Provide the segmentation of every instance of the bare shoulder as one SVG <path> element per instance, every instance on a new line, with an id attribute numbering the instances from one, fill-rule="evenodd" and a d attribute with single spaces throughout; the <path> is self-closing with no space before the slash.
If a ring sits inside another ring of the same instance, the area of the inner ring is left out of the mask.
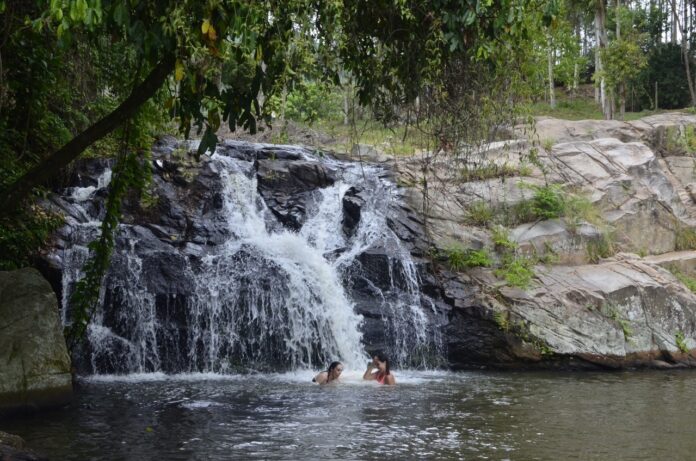
<path id="1" fill-rule="evenodd" d="M 393 374 L 390 374 L 385 377 L 385 384 L 391 385 L 395 385 L 397 383 Z"/>
<path id="2" fill-rule="evenodd" d="M 326 371 L 322 371 L 324 372 L 321 372 L 314 377 L 313 381 L 319 384 L 323 384 L 327 381 L 328 377 L 328 373 Z"/>

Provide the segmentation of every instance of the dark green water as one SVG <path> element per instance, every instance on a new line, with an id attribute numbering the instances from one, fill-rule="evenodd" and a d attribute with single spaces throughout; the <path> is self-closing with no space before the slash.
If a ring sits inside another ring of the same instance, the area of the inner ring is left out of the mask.
<path id="1" fill-rule="evenodd" d="M 569 374 L 523 373 L 397 373 L 398 386 L 391 388 L 362 383 L 355 373 L 344 378 L 343 384 L 321 387 L 309 383 L 309 371 L 294 374 L 228 377 L 202 375 L 170 377 L 156 375 L 83 380 L 74 404 L 67 409 L 19 419 L 0 421 L 0 430 L 20 434 L 33 448 L 55 460 L 144 460 L 345 459 L 368 460 L 402 459 L 585 460 L 696 460 L 696 372 L 589 373 Z"/>

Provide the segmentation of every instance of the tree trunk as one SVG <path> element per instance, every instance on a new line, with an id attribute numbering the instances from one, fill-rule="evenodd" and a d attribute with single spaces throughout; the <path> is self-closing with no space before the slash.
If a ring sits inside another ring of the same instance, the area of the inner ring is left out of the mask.
<path id="1" fill-rule="evenodd" d="M 554 84 L 553 61 L 553 55 L 552 40 L 550 35 L 548 35 L 547 38 L 548 52 L 547 50 L 548 68 L 549 92 L 549 102 L 552 109 L 556 109 L 555 88 Z"/>
<path id="2" fill-rule="evenodd" d="M 601 70 L 601 65 L 599 53 L 599 41 L 597 38 L 597 43 L 598 43 L 595 49 L 595 71 L 598 72 Z M 595 103 L 602 105 L 602 100 L 600 92 L 600 88 L 599 86 L 595 84 Z"/>
<path id="3" fill-rule="evenodd" d="M 597 70 L 600 71 L 603 69 L 601 57 L 601 50 L 607 46 L 608 42 L 608 38 L 606 28 L 606 11 L 604 5 L 604 0 L 598 0 L 595 12 L 595 24 L 597 43 L 597 54 L 598 58 L 597 63 Z M 600 97 L 604 118 L 608 120 L 613 119 L 613 103 L 610 99 L 607 93 L 606 83 L 603 77 L 600 82 Z"/>
<path id="4" fill-rule="evenodd" d="M 346 126 L 349 124 L 349 98 L 348 94 L 349 90 L 347 86 L 344 88 L 343 95 L 343 125 Z"/>
<path id="5" fill-rule="evenodd" d="M 692 107 L 696 107 L 696 92 L 694 86 L 693 77 L 690 70 L 690 60 L 688 44 L 687 30 L 685 26 L 686 22 L 686 17 L 683 23 L 679 21 L 678 8 L 676 0 L 670 0 L 670 3 L 672 10 L 674 22 L 674 28 L 679 27 L 681 30 L 681 42 L 682 60 L 683 58 L 687 82 L 690 94 L 691 102 Z"/>
<path id="6" fill-rule="evenodd" d="M 615 11 L 616 11 L 615 15 L 616 29 L 616 40 L 620 39 L 620 30 L 621 32 L 620 25 L 620 7 L 621 5 L 620 0 L 616 0 Z"/>
<path id="7" fill-rule="evenodd" d="M 619 101 L 619 114 L 620 120 L 624 121 L 625 113 L 625 81 L 622 81 L 618 86 L 617 90 Z M 615 10 L 616 32 L 616 40 L 619 40 L 621 35 L 620 18 L 621 0 L 616 0 Z"/>
<path id="8" fill-rule="evenodd" d="M 577 95 L 577 94 L 579 83 L 579 66 L 577 62 L 574 65 L 573 85 L 572 90 L 573 100 Z"/>
<path id="9" fill-rule="evenodd" d="M 671 39 L 671 43 L 677 44 L 678 16 L 677 12 L 676 3 L 675 5 L 676 0 L 670 0 L 672 8 L 672 16 Z"/>
<path id="10" fill-rule="evenodd" d="M 286 114 L 287 96 L 288 92 L 287 85 L 287 80 L 283 81 L 283 86 L 281 94 L 281 108 L 280 119 L 283 123 L 283 126 L 285 126 Z"/>
<path id="11" fill-rule="evenodd" d="M 154 95 L 174 69 L 175 61 L 175 56 L 171 54 L 164 57 L 149 74 L 116 109 L 78 135 L 57 151 L 50 155 L 8 187 L 0 200 L 0 213 L 8 213 L 15 210 L 23 201 L 35 186 L 44 183 L 75 159 L 89 146 L 113 131 L 123 122 L 135 114 L 139 107 Z"/>

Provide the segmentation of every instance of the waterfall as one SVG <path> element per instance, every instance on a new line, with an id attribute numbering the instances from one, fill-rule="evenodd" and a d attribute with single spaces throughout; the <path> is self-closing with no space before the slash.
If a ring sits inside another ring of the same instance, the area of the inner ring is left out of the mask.
<path id="1" fill-rule="evenodd" d="M 86 373 L 179 372 L 199 371 L 229 373 L 250 369 L 277 370 L 322 367 L 333 360 L 341 360 L 350 368 L 362 368 L 367 358 L 364 336 L 368 324 L 381 329 L 380 344 L 396 364 L 415 366 L 433 365 L 432 355 L 441 352 L 441 341 L 431 318 L 437 314 L 434 304 L 421 293 L 417 263 L 387 223 L 390 206 L 399 201 L 395 185 L 384 178 L 383 168 L 319 158 L 302 151 L 304 161 L 321 162 L 339 173 L 333 185 L 313 190 L 305 222 L 297 233 L 280 225 L 259 192 L 254 163 L 218 152 L 203 160 L 217 176 L 221 198 L 220 213 L 226 237 L 220 244 L 204 245 L 190 243 L 176 247 L 151 238 L 147 230 L 132 224 L 122 224 L 110 271 L 104 283 L 100 305 L 88 330 L 87 341 L 77 361 Z M 70 242 L 62 252 L 64 321 L 69 322 L 69 291 L 81 274 L 79 269 L 87 257 L 86 243 L 95 236 L 99 216 L 91 216 L 81 222 L 68 222 Z M 343 198 L 354 187 L 360 187 L 365 198 L 359 222 L 351 236 L 342 232 Z M 109 172 L 104 171 L 96 187 L 71 189 L 64 197 L 79 209 L 98 191 L 108 186 Z M 157 286 L 160 271 L 176 271 L 176 288 Z"/>

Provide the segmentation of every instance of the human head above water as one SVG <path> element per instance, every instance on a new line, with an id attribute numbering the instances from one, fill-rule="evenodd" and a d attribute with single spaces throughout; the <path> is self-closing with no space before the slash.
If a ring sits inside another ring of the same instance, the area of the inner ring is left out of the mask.
<path id="1" fill-rule="evenodd" d="M 387 356 L 381 352 L 373 354 L 373 361 L 379 370 L 388 376 L 390 373 L 390 369 L 389 360 Z"/>
<path id="2" fill-rule="evenodd" d="M 338 361 L 333 361 L 329 366 L 327 370 L 327 372 L 329 379 L 336 379 L 339 377 L 343 370 L 343 365 L 342 363 Z"/>

